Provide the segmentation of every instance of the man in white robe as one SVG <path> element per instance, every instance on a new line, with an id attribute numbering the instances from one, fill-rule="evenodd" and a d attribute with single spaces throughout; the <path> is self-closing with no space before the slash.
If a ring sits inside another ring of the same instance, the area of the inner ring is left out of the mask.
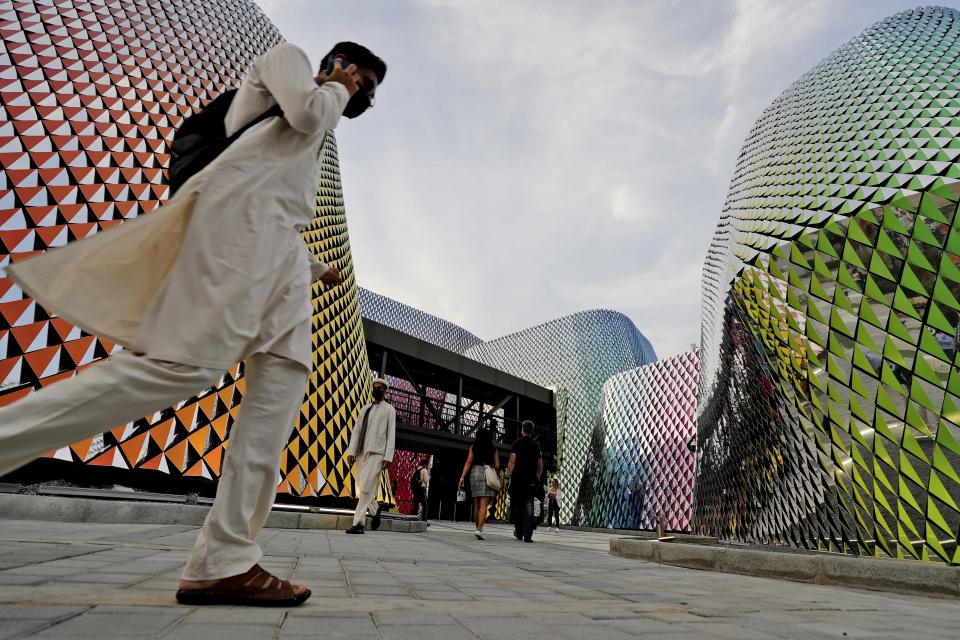
<path id="1" fill-rule="evenodd" d="M 278 103 L 284 116 L 267 118 L 249 129 L 208 166 L 187 181 L 167 206 L 89 238 L 9 267 L 6 274 L 43 306 L 90 333 L 118 343 L 128 349 L 78 375 L 0 409 L 0 476 L 51 450 L 162 409 L 215 384 L 234 362 L 244 360 L 247 390 L 231 434 L 214 503 L 182 575 L 178 600 L 190 604 L 299 604 L 311 595 L 308 589 L 277 579 L 258 567 L 262 552 L 255 541 L 275 498 L 281 454 L 302 401 L 311 364 L 311 282 L 319 278 L 327 287 L 341 283 L 339 271 L 314 259 L 298 233 L 313 221 L 323 139 L 343 116 L 356 117 L 372 104 L 373 93 L 387 71 L 384 62 L 356 43 L 339 43 L 325 58 L 317 75 L 303 50 L 283 43 L 256 60 L 236 93 L 225 119 L 228 136 Z"/>
<path id="2" fill-rule="evenodd" d="M 379 527 L 381 510 L 375 499 L 381 472 L 389 465 L 394 455 L 396 423 L 396 412 L 393 406 L 383 399 L 389 386 L 385 380 L 376 377 L 372 385 L 373 402 L 362 407 L 357 417 L 348 448 L 348 460 L 355 465 L 355 486 L 358 500 L 352 527 L 345 532 L 349 534 L 363 534 L 365 518 L 369 510 L 373 518 L 371 525 L 375 531 Z"/>

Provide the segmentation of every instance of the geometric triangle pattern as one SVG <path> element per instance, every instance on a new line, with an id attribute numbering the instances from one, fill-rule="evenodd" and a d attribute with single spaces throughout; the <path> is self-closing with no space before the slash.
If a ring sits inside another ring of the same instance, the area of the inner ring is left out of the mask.
<path id="1" fill-rule="evenodd" d="M 553 390 L 557 415 L 557 476 L 564 491 L 560 506 L 560 517 L 565 522 L 586 526 L 604 526 L 593 524 L 589 510 L 574 508 L 578 503 L 578 491 L 585 492 L 585 499 L 593 495 L 590 475 L 583 472 L 591 445 L 602 387 L 611 376 L 656 361 L 656 356 L 652 345 L 627 316 L 610 310 L 588 310 L 553 320 L 544 324 L 486 342 L 455 324 L 368 290 L 360 289 L 361 312 L 364 317 L 471 359 Z M 507 518 L 508 501 L 505 488 L 494 502 L 494 518 Z M 448 402 L 444 407 L 455 406 L 456 397 L 442 394 L 436 398 Z M 397 483 L 398 491 L 409 491 L 408 476 Z M 403 381 L 391 379 L 391 385 L 404 385 Z M 434 427 L 427 413 L 426 426 Z M 403 402 L 409 402 L 408 396 L 401 396 Z M 430 398 L 435 390 L 427 388 Z"/>
<path id="2" fill-rule="evenodd" d="M 282 461 L 280 491 L 302 496 L 350 497 L 354 495 L 352 468 L 347 459 L 346 453 L 354 420 L 360 409 L 371 397 L 371 377 L 360 311 L 359 297 L 352 260 L 338 162 L 336 141 L 332 132 L 328 132 L 321 154 L 321 176 L 316 198 L 317 207 L 315 219 L 301 234 L 314 256 L 339 270 L 344 280 L 342 285 L 328 289 L 318 281 L 312 285 L 313 317 L 313 368 L 308 381 L 308 389 L 289 445 Z M 387 474 L 381 474 L 379 501 L 393 503 Z"/>
<path id="3" fill-rule="evenodd" d="M 156 209 L 169 196 L 165 176 L 169 139 L 185 117 L 227 87 L 237 85 L 254 59 L 283 38 L 251 1 L 215 0 L 199 3 L 158 0 L 148 3 L 100 0 L 39 0 L 35 2 L 5 2 L 0 9 L 0 267 L 93 234 Z M 128 469 L 149 469 L 176 476 L 214 479 L 219 474 L 223 451 L 243 393 L 242 368 L 237 365 L 225 374 L 219 385 L 173 407 L 48 454 L 53 458 L 69 462 Z M 90 335 L 45 311 L 8 279 L 0 277 L 0 404 L 5 404 L 105 359 L 120 347 Z"/>
<path id="4" fill-rule="evenodd" d="M 595 527 L 656 530 L 662 518 L 665 529 L 671 531 L 689 531 L 692 514 L 695 478 L 695 457 L 687 445 L 695 437 L 697 395 L 699 380 L 699 349 L 693 350 L 613 376 L 603 386 L 599 410 L 584 474 L 586 481 L 580 492 L 576 509 L 580 517 Z"/>
<path id="5" fill-rule="evenodd" d="M 697 440 L 698 473 L 693 529 L 723 538 L 855 554 L 960 563 L 960 322 L 960 163 L 960 85 L 960 12 L 930 7 L 907 11 L 877 23 L 841 47 L 792 85 L 763 112 L 743 146 L 722 216 L 704 266 L 702 367 Z"/>
<path id="6" fill-rule="evenodd" d="M 481 339 L 468 331 L 446 320 L 401 303 L 387 297 L 361 287 L 359 291 L 362 317 L 396 328 L 402 326 L 401 332 L 459 354 L 464 354 L 467 349 L 481 342 Z"/>
<path id="7" fill-rule="evenodd" d="M 124 469 L 157 471 L 172 476 L 214 480 L 219 476 L 223 455 L 228 445 L 229 433 L 235 421 L 244 389 L 240 366 L 236 365 L 213 387 L 190 399 L 146 417 L 49 453 L 47 457 L 67 462 Z"/>
<path id="8" fill-rule="evenodd" d="M 657 360 L 652 345 L 627 316 L 610 310 L 589 310 L 563 317 L 529 329 L 470 347 L 465 352 L 466 357 L 542 386 L 554 389 L 557 418 L 557 475 L 564 493 L 560 505 L 560 517 L 563 522 L 581 526 L 595 526 L 587 518 L 588 514 L 573 507 L 579 502 L 578 491 L 589 491 L 590 477 L 585 470 L 603 385 L 611 376 Z M 497 500 L 498 509 L 507 501 Z"/>
<path id="9" fill-rule="evenodd" d="M 0 266 L 54 248 L 156 209 L 169 195 L 164 174 L 169 161 L 168 143 L 181 120 L 228 87 L 238 86 L 254 59 L 284 39 L 251 0 L 230 0 L 133 2 L 125 0 L 44 0 L 0 5 L 0 170 Z M 291 441 L 283 454 L 279 491 L 298 496 L 349 496 L 352 490 L 351 472 L 343 456 L 353 416 L 369 394 L 369 376 L 336 161 L 336 144 L 331 135 L 325 147 L 316 221 L 303 233 L 312 251 L 344 272 L 346 284 L 326 293 L 314 284 L 314 368 Z M 237 365 L 213 388 L 174 407 L 49 454 L 53 458 L 76 463 L 158 471 L 172 475 L 216 479 L 243 392 L 242 366 Z M 0 404 L 5 404 L 107 357 L 120 347 L 89 335 L 45 311 L 6 278 L 0 279 Z M 380 499 L 390 502 L 389 483 L 384 479 Z"/>

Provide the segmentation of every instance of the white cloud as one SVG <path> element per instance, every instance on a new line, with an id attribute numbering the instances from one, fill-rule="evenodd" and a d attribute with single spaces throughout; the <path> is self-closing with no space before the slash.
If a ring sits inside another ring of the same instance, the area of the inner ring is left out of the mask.
<path id="1" fill-rule="evenodd" d="M 639 204 L 636 200 L 633 188 L 629 185 L 621 185 L 614 186 L 610 195 L 611 203 L 611 213 L 614 219 L 620 221 L 633 221 L 638 219 L 642 215 L 639 209 Z"/>
<path id="2" fill-rule="evenodd" d="M 545 4 L 528 0 L 473 2 L 425 0 L 404 3 L 382 0 L 348 4 L 317 3 L 312 0 L 274 0 L 262 5 L 288 39 L 303 45 L 315 61 L 338 39 L 364 42 L 386 59 L 390 69 L 372 113 L 337 130 L 352 244 L 359 284 L 456 322 L 488 339 L 586 308 L 610 307 L 628 314 L 664 356 L 699 340 L 700 270 L 742 141 L 765 106 L 812 65 L 869 24 L 900 9 L 899 2 L 854 0 L 844 3 L 753 0 L 710 2 L 608 0 L 601 3 L 562 0 Z"/>

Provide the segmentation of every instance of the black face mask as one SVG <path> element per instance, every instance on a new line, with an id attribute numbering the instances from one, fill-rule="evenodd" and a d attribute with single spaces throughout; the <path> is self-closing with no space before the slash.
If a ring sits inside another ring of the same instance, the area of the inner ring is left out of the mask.
<path id="1" fill-rule="evenodd" d="M 378 401 L 382 400 L 385 394 L 385 390 L 380 388 L 375 388 L 377 389 L 373 389 L 372 394 L 373 398 Z"/>
<path id="2" fill-rule="evenodd" d="M 361 89 L 356 91 L 347 104 L 343 112 L 343 116 L 352 119 L 357 117 L 366 111 L 370 106 L 370 101 L 368 95 Z"/>

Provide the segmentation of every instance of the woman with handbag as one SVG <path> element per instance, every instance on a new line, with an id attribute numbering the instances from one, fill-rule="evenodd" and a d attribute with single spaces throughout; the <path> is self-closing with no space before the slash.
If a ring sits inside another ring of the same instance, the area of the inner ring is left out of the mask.
<path id="1" fill-rule="evenodd" d="M 491 431 L 486 428 L 479 428 L 476 433 L 475 440 L 469 451 L 459 483 L 459 488 L 463 489 L 468 472 L 470 479 L 470 488 L 474 504 L 474 519 L 476 526 L 475 536 L 479 541 L 484 539 L 482 532 L 487 515 L 491 499 L 496 496 L 500 489 L 500 482 L 498 473 L 500 466 L 499 455 L 494 445 Z"/>

